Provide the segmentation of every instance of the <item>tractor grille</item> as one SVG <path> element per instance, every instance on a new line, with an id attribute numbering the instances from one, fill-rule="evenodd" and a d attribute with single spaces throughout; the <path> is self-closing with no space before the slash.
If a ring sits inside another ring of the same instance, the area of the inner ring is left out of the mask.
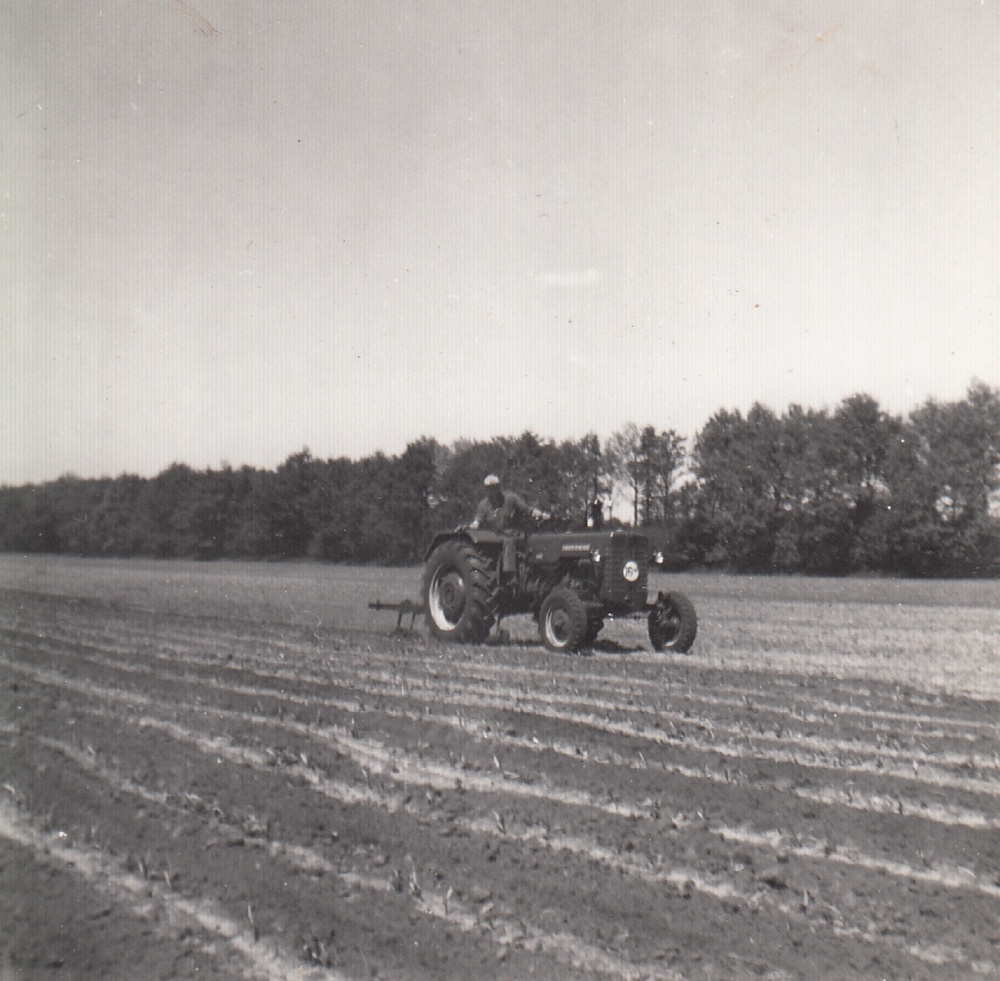
<path id="1" fill-rule="evenodd" d="M 633 610 L 645 607 L 647 600 L 648 568 L 649 563 L 648 542 L 645 536 L 624 532 L 615 532 L 612 536 L 607 556 L 602 556 L 602 599 L 607 605 Z M 638 568 L 638 576 L 632 583 L 625 578 L 624 569 L 630 561 L 635 562 Z"/>

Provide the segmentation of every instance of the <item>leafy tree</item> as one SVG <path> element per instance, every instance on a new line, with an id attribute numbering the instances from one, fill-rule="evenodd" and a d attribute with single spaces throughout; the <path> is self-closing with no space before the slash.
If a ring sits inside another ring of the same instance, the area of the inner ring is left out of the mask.
<path id="1" fill-rule="evenodd" d="M 317 462 L 315 470 L 316 477 L 307 502 L 313 531 L 307 550 L 309 557 L 333 561 L 349 561 L 353 559 L 360 527 L 360 503 L 355 500 L 361 492 L 356 487 L 358 476 L 358 464 L 344 457 Z"/>
<path id="2" fill-rule="evenodd" d="M 438 445 L 434 439 L 423 438 L 407 445 L 405 452 L 394 462 L 394 472 L 391 477 L 390 496 L 386 514 L 398 530 L 399 538 L 395 560 L 399 562 L 412 562 L 419 561 L 432 536 L 430 512 L 430 499 L 436 479 L 436 461 L 438 457 Z"/>
<path id="3" fill-rule="evenodd" d="M 268 489 L 274 473 L 244 466 L 230 476 L 230 504 L 222 554 L 228 558 L 261 558 L 271 555 L 271 540 L 268 511 Z"/>
<path id="4" fill-rule="evenodd" d="M 640 511 L 643 487 L 644 465 L 640 431 L 634 423 L 630 422 L 612 435 L 608 442 L 608 453 L 614 478 L 626 487 L 632 503 L 633 516 L 632 521 L 634 527 L 639 525 Z"/>
<path id="5" fill-rule="evenodd" d="M 700 551 L 709 561 L 722 561 L 742 570 L 842 574 L 853 569 L 877 568 L 885 535 L 876 518 L 889 499 L 888 458 L 902 422 L 884 413 L 869 395 L 857 395 L 845 400 L 832 417 L 824 410 L 808 410 L 793 404 L 780 419 L 763 406 L 755 405 L 744 421 L 740 413 L 721 412 L 711 419 L 696 441 L 695 468 L 698 479 L 697 515 L 709 528 L 702 535 Z M 686 527 L 691 528 L 690 508 Z"/>
<path id="6" fill-rule="evenodd" d="M 674 516 L 674 486 L 677 474 L 683 465 L 684 457 L 683 439 L 673 430 L 658 432 L 651 426 L 645 426 L 640 434 L 640 448 L 643 465 L 642 479 L 643 483 L 642 505 L 640 517 L 642 524 L 668 524 Z"/>
<path id="7" fill-rule="evenodd" d="M 777 532 L 790 501 L 787 497 L 790 481 L 780 443 L 780 422 L 771 410 L 757 403 L 753 406 L 745 419 L 739 411 L 722 410 L 710 419 L 696 439 L 694 451 L 694 470 L 702 497 L 700 512 L 707 525 L 707 561 L 726 564 L 740 571 L 765 571 L 773 569 Z"/>
<path id="8" fill-rule="evenodd" d="M 885 464 L 894 434 L 901 423 L 882 412 L 875 400 L 866 395 L 855 395 L 844 401 L 831 418 L 825 410 L 805 410 L 793 404 L 780 420 L 779 455 L 785 476 L 783 514 L 777 530 L 773 567 L 780 570 L 835 574 L 877 567 L 879 559 L 880 537 L 873 521 L 877 507 L 890 496 Z"/>
<path id="9" fill-rule="evenodd" d="M 308 448 L 303 448 L 300 452 L 291 455 L 278 467 L 273 479 L 267 482 L 265 499 L 269 524 L 269 543 L 268 554 L 281 558 L 298 558 L 306 555 L 314 533 L 314 517 L 311 506 L 321 470 Z"/>
<path id="10" fill-rule="evenodd" d="M 685 461 L 684 440 L 673 430 L 658 432 L 649 424 L 641 429 L 633 423 L 628 423 L 609 440 L 608 453 L 611 473 L 627 488 L 632 502 L 633 526 L 666 525 L 674 519 L 676 478 Z"/>
<path id="11" fill-rule="evenodd" d="M 830 421 L 826 411 L 807 410 L 792 404 L 778 422 L 776 454 L 782 473 L 780 509 L 774 520 L 774 551 L 771 564 L 776 571 L 831 572 L 844 563 L 844 503 L 836 488 L 830 465 L 835 455 L 832 451 Z"/>
<path id="12" fill-rule="evenodd" d="M 555 526 L 570 529 L 580 529 L 585 527 L 592 502 L 597 499 L 604 500 L 610 493 L 613 478 L 609 471 L 609 461 L 596 434 L 589 433 L 577 441 L 567 440 L 557 446 L 551 463 L 554 473 L 554 484 L 548 506 L 554 517 Z"/>
<path id="13" fill-rule="evenodd" d="M 843 401 L 833 417 L 828 465 L 836 476 L 836 489 L 847 510 L 847 531 L 848 547 L 843 568 L 836 571 L 859 571 L 877 569 L 882 563 L 886 547 L 882 529 L 877 520 L 880 510 L 888 506 L 892 493 L 888 466 L 893 448 L 902 437 L 903 421 L 881 410 L 876 400 L 867 395 L 856 395 Z"/>
<path id="14" fill-rule="evenodd" d="M 66 522 L 65 503 L 69 483 L 76 478 L 62 477 L 49 484 L 28 486 L 21 496 L 20 527 L 15 530 L 13 537 L 19 550 L 30 552 L 59 552 L 63 550 L 62 528 Z"/>
<path id="15" fill-rule="evenodd" d="M 133 475 L 87 481 L 69 474 L 47 484 L 0 488 L 0 549 L 81 554 L 270 558 L 311 557 L 335 561 L 417 562 L 434 531 L 468 521 L 483 494 L 482 477 L 496 471 L 508 486 L 554 515 L 553 527 L 578 528 L 584 524 L 590 502 L 624 485 L 629 491 L 634 523 L 645 527 L 657 546 L 696 563 L 725 564 L 738 571 L 800 571 L 831 574 L 878 569 L 912 575 L 1000 575 L 1000 393 L 977 381 L 958 403 L 925 402 L 905 421 L 884 412 L 872 397 L 860 393 L 844 400 L 833 413 L 791 405 L 782 417 L 756 403 L 747 414 L 721 409 L 697 435 L 692 456 L 693 480 L 677 485 L 685 461 L 683 440 L 674 432 L 628 424 L 603 445 L 594 433 L 557 444 L 531 432 L 445 447 L 426 437 L 410 444 L 402 455 L 318 461 L 304 448 L 273 471 L 250 468 L 197 471 L 177 462 L 150 480 Z"/>
<path id="16" fill-rule="evenodd" d="M 1000 394 L 979 382 L 971 386 L 964 401 L 943 404 L 931 399 L 910 415 L 891 456 L 892 503 L 881 516 L 881 528 L 888 543 L 886 561 L 891 569 L 913 575 L 985 574 L 1000 564 L 1000 532 L 997 518 L 991 511 L 991 499 L 1000 486 Z"/>
<path id="17" fill-rule="evenodd" d="M 191 524 L 191 509 L 196 489 L 197 473 L 185 464 L 174 463 L 151 480 L 145 483 L 136 502 L 136 519 L 134 525 L 134 539 L 138 553 L 163 558 L 190 556 L 196 552 L 197 531 Z"/>
<path id="18" fill-rule="evenodd" d="M 115 479 L 106 478 L 98 482 L 99 495 L 94 508 L 90 525 L 92 536 L 89 554 L 128 557 L 141 554 L 143 550 L 139 524 L 139 504 L 148 481 L 138 475 L 123 474 Z"/>
<path id="19" fill-rule="evenodd" d="M 505 479 L 510 488 L 522 494 L 529 503 L 552 514 L 558 524 L 568 526 L 573 524 L 578 513 L 567 483 L 566 463 L 576 464 L 576 459 L 567 460 L 565 448 L 556 445 L 553 441 L 540 439 L 532 432 L 526 431 L 509 446 L 508 467 Z"/>

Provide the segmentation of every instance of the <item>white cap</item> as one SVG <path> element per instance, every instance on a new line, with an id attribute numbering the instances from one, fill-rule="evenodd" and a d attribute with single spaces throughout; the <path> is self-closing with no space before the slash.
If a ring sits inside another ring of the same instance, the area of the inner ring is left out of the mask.
<path id="1" fill-rule="evenodd" d="M 494 474 L 489 474 L 484 481 L 484 486 L 489 487 L 499 485 L 501 482 L 498 476 Z"/>

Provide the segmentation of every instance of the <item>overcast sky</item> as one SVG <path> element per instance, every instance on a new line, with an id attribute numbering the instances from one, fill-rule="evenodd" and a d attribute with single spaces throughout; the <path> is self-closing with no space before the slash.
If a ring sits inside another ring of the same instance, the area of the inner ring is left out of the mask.
<path id="1" fill-rule="evenodd" d="M 273 467 L 305 445 L 318 457 L 398 453 L 421 434 L 447 441 L 533 431 L 544 437 L 606 436 L 629 420 L 693 437 L 714 411 L 762 402 L 781 412 L 791 403 L 831 408 L 856 391 L 901 414 L 928 398 L 960 399 L 974 377 L 1000 388 L 1000 4 L 995 0 L 877 2 L 701 0 L 189 0 L 6 0 L 0 19 L 4 120 L 0 159 L 0 274 L 5 278 L 0 326 L 0 483 L 160 471 L 171 463 Z"/>

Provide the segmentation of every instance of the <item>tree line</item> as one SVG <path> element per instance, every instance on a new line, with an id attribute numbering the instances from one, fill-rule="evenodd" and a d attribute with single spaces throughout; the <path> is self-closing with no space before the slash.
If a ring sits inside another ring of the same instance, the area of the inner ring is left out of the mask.
<path id="1" fill-rule="evenodd" d="M 1000 391 L 975 382 L 960 402 L 928 401 L 904 418 L 887 413 L 867 394 L 848 397 L 832 411 L 791 406 L 781 415 L 758 403 L 747 412 L 719 410 L 689 444 L 677 432 L 628 424 L 603 442 L 594 433 L 560 443 L 531 433 L 444 445 L 423 437 L 396 457 L 379 453 L 360 459 L 315 459 L 307 448 L 288 457 L 275 471 L 249 467 L 197 470 L 178 462 L 151 479 L 125 474 L 115 478 L 85 479 L 70 475 L 42 484 L 0 488 L 0 550 L 81 555 L 316 560 L 402 564 L 419 562 L 435 531 L 467 522 L 482 495 L 482 478 L 490 472 L 552 515 L 551 529 L 582 529 L 597 499 L 610 525 L 643 527 L 672 568 L 717 567 L 745 573 L 796 572 L 833 575 L 873 572 L 915 576 L 1000 576 Z"/>

